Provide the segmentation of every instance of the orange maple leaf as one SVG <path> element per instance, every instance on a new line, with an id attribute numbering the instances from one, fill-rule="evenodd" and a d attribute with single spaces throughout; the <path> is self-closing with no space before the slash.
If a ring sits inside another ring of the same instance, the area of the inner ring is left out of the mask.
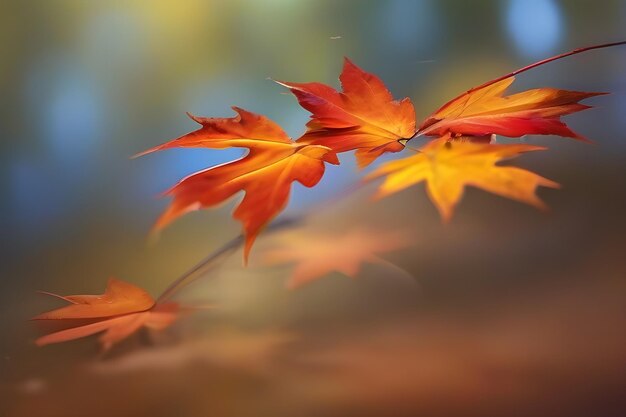
<path id="1" fill-rule="evenodd" d="M 200 129 L 144 152 L 139 155 L 170 148 L 185 147 L 220 148 L 237 147 L 249 148 L 248 154 L 241 159 L 192 174 L 181 181 L 165 194 L 174 196 L 174 200 L 156 223 L 155 228 L 159 230 L 176 218 L 190 211 L 217 206 L 240 191 L 245 191 L 245 196 L 235 209 L 233 216 L 242 222 L 245 234 L 244 259 L 246 263 L 252 244 L 262 228 L 283 210 L 288 201 L 292 182 L 297 181 L 307 187 L 313 187 L 320 181 L 325 169 L 324 162 L 339 164 L 336 155 L 329 147 L 293 142 L 278 125 L 266 117 L 233 106 L 238 115 L 232 118 L 207 118 L 190 116 L 193 120 L 202 125 Z"/>
<path id="2" fill-rule="evenodd" d="M 368 165 L 383 153 L 401 151 L 405 146 L 398 141 L 412 137 L 415 133 L 415 115 L 414 108 L 409 98 L 396 101 L 380 79 L 375 75 L 365 72 L 346 58 L 340 78 L 343 91 L 339 92 L 327 85 L 315 82 L 309 83 L 276 82 L 290 89 L 303 107 L 311 113 L 311 119 L 307 124 L 307 131 L 297 142 L 326 146 L 339 153 L 354 150 L 359 166 L 364 167 Z"/>
<path id="3" fill-rule="evenodd" d="M 269 266 L 294 262 L 296 264 L 292 274 L 287 282 L 287 287 L 292 290 L 335 271 L 354 278 L 364 262 L 391 265 L 388 261 L 381 258 L 378 254 L 397 250 L 409 246 L 411 241 L 403 234 L 395 232 L 374 232 L 357 229 L 342 234 L 324 235 L 318 233 L 307 237 L 305 242 L 294 243 L 292 239 L 285 239 L 279 247 L 268 250 L 263 254 L 262 262 Z"/>
<path id="4" fill-rule="evenodd" d="M 547 148 L 523 144 L 500 145 L 477 143 L 465 141 L 449 141 L 447 136 L 428 143 L 412 156 L 402 159 L 388 162 L 366 177 L 370 179 L 386 176 L 376 196 L 380 198 L 399 191 L 415 184 L 425 181 L 428 195 L 438 209 L 444 221 L 450 220 L 454 209 L 461 198 L 466 185 L 470 185 L 498 195 L 529 204 L 544 210 L 546 205 L 536 196 L 535 191 L 538 186 L 558 188 L 558 184 L 531 172 L 515 167 L 504 167 L 495 165 L 501 160 L 515 157 L 526 152 L 542 150 Z"/>
<path id="5" fill-rule="evenodd" d="M 156 330 L 161 330 L 172 324 L 178 317 L 180 310 L 179 305 L 173 302 L 155 303 L 154 299 L 144 290 L 134 285 L 110 277 L 105 293 L 101 295 L 82 295 L 62 296 L 45 292 L 44 294 L 55 296 L 72 304 L 37 316 L 32 320 L 48 320 L 63 321 L 71 325 L 77 319 L 96 319 L 90 323 L 72 327 L 43 336 L 36 340 L 36 345 L 41 346 L 73 340 L 98 333 L 104 332 L 100 339 L 100 343 L 105 351 L 109 349 L 115 344 L 128 337 L 143 327 Z"/>
<path id="6" fill-rule="evenodd" d="M 453 137 L 458 136 L 482 136 L 495 134 L 510 137 L 519 137 L 529 134 L 555 135 L 583 140 L 587 140 L 568 128 L 560 119 L 561 116 L 581 111 L 592 107 L 578 103 L 582 100 L 607 93 L 567 91 L 550 88 L 533 89 L 507 96 L 502 95 L 516 78 L 512 76 L 502 80 L 472 89 L 447 103 L 425 120 L 418 130 L 417 135 L 438 136 L 449 134 Z"/>

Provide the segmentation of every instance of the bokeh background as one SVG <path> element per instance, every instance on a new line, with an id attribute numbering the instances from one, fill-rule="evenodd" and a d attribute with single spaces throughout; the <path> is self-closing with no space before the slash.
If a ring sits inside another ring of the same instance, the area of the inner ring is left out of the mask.
<path id="1" fill-rule="evenodd" d="M 366 266 L 355 280 L 333 273 L 295 292 L 283 288 L 291 267 L 263 267 L 260 255 L 273 236 L 261 238 L 249 269 L 243 270 L 239 253 L 180 293 L 181 300 L 194 299 L 218 303 L 221 309 L 191 316 L 147 347 L 132 339 L 102 360 L 94 338 L 40 349 L 32 345 L 38 329 L 26 319 L 58 305 L 34 292 L 100 293 L 110 275 L 141 285 L 156 295 L 192 265 L 239 233 L 239 225 L 229 217 L 233 204 L 186 216 L 166 230 L 157 243 L 148 244 L 147 231 L 167 202 L 157 195 L 190 172 L 240 156 L 241 151 L 171 150 L 133 160 L 129 156 L 195 128 L 184 111 L 206 116 L 231 116 L 230 104 L 265 113 L 297 138 L 309 115 L 267 77 L 295 81 L 320 81 L 336 86 L 343 55 L 382 77 L 396 97 L 411 97 L 421 118 L 461 91 L 534 61 L 581 46 L 626 39 L 626 2 L 618 0 L 387 1 L 253 0 L 207 1 L 25 1 L 0 3 L 0 147 L 1 191 L 0 360 L 0 414 L 8 416 L 196 416 L 451 415 L 616 416 L 626 414 L 626 197 L 626 49 L 601 50 L 563 60 L 520 76 L 515 89 L 546 86 L 613 93 L 590 101 L 598 107 L 567 119 L 570 126 L 595 141 L 594 146 L 556 137 L 530 137 L 523 140 L 550 146 L 550 152 L 520 157 L 519 164 L 563 184 L 563 189 L 539 192 L 552 208 L 550 215 L 473 189 L 468 191 L 452 224 L 443 226 L 420 185 L 376 204 L 368 199 L 371 187 L 337 201 L 335 197 L 361 177 L 351 156 L 345 154 L 313 191 L 296 186 L 287 216 L 297 216 L 307 208 L 317 207 L 292 244 L 306 245 L 312 233 L 339 233 L 367 225 L 371 230 L 403 230 L 415 238 L 411 248 L 384 255 L 400 269 Z"/>

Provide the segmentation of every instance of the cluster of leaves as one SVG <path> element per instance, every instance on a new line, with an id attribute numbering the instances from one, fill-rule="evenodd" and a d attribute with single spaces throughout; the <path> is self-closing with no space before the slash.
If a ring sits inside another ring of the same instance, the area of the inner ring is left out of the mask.
<path id="1" fill-rule="evenodd" d="M 427 184 L 428 194 L 445 220 L 449 220 L 466 184 L 541 208 L 545 206 L 535 194 L 537 186 L 558 187 L 556 183 L 523 169 L 497 166 L 496 162 L 546 148 L 524 144 L 493 144 L 493 136 L 500 135 L 515 138 L 530 134 L 555 135 L 585 140 L 561 121 L 562 116 L 590 108 L 579 101 L 601 94 L 545 88 L 530 90 L 507 96 L 504 91 L 514 82 L 514 76 L 503 77 L 470 90 L 442 106 L 417 127 L 414 108 L 409 98 L 396 101 L 379 77 L 361 69 L 346 58 L 340 77 L 342 92 L 322 83 L 297 83 L 277 81 L 295 95 L 300 105 L 311 113 L 306 132 L 294 141 L 275 123 L 266 117 L 235 107 L 236 118 L 209 118 L 189 116 L 200 125 L 199 129 L 139 154 L 179 147 L 219 148 L 242 147 L 250 151 L 241 159 L 207 169 L 186 177 L 166 193 L 174 199 L 154 227 L 159 230 L 181 215 L 194 210 L 216 206 L 243 190 L 245 195 L 234 211 L 234 218 L 242 222 L 245 236 L 244 258 L 245 262 L 259 231 L 283 210 L 288 201 L 292 182 L 297 181 L 307 187 L 314 187 L 322 178 L 326 163 L 339 164 L 337 153 L 354 152 L 359 166 L 363 169 L 384 153 L 402 151 L 408 141 L 419 136 L 434 138 L 411 156 L 384 164 L 368 175 L 366 180 L 385 177 L 377 195 L 383 197 L 423 181 Z"/>
<path id="2" fill-rule="evenodd" d="M 518 138 L 528 134 L 555 135 L 586 141 L 561 121 L 562 116 L 588 109 L 581 101 L 602 94 L 543 88 L 504 95 L 517 74 L 558 59 L 590 50 L 625 44 L 618 42 L 579 49 L 540 61 L 472 89 L 449 101 L 418 125 L 411 99 L 395 100 L 379 77 L 361 69 L 346 58 L 340 77 L 342 91 L 320 83 L 276 82 L 292 91 L 301 106 L 311 113 L 306 132 L 294 141 L 274 122 L 264 116 L 233 106 L 237 116 L 230 118 L 208 118 L 189 115 L 201 128 L 139 154 L 180 147 L 194 147 L 220 149 L 232 147 L 246 148 L 248 152 L 243 158 L 198 172 L 185 178 L 167 192 L 174 199 L 154 227 L 159 230 L 181 215 L 197 209 L 217 206 L 241 191 L 246 193 L 234 212 L 234 218 L 243 223 L 245 263 L 257 235 L 287 206 L 292 183 L 296 181 L 307 187 L 314 187 L 322 179 L 326 163 L 339 164 L 338 153 L 353 152 L 360 168 L 365 168 L 384 153 L 402 151 L 410 140 L 422 136 L 430 139 L 407 157 L 382 164 L 364 178 L 368 181 L 384 177 L 376 195 L 383 197 L 425 181 L 427 193 L 445 221 L 449 220 L 467 185 L 541 208 L 546 207 L 536 194 L 537 186 L 557 188 L 556 183 L 524 169 L 496 164 L 501 161 L 546 148 L 525 144 L 494 144 L 495 135 Z M 156 301 L 142 288 L 111 278 L 103 295 L 55 296 L 71 304 L 38 316 L 36 320 L 60 321 L 68 325 L 66 329 L 38 338 L 37 345 L 62 342 L 104 332 L 100 339 L 105 350 L 142 328 L 164 329 L 174 322 L 181 312 L 179 304 L 164 300 L 181 284 L 179 279 Z M 358 231 L 338 237 L 312 239 L 306 247 L 285 245 L 266 253 L 265 264 L 297 263 L 288 284 L 292 289 L 334 270 L 354 277 L 363 262 L 385 263 L 377 254 L 405 247 L 409 242 L 399 234 L 373 234 Z"/>

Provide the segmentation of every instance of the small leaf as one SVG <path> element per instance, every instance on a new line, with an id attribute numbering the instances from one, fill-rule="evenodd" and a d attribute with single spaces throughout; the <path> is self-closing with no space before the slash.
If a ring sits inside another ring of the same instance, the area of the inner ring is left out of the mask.
<path id="1" fill-rule="evenodd" d="M 75 319 L 95 319 L 91 323 L 75 326 L 43 336 L 35 341 L 38 346 L 69 341 L 89 336 L 97 333 L 104 332 L 100 339 L 101 344 L 106 351 L 115 344 L 133 334 L 143 327 L 158 330 L 162 330 L 174 322 L 179 315 L 180 309 L 177 303 L 169 302 L 156 304 L 150 295 L 141 288 L 119 280 L 111 278 L 108 283 L 106 292 L 101 295 L 83 295 L 61 296 L 53 295 L 72 304 L 37 316 L 35 320 L 47 320 L 64 321 L 70 324 L 76 323 Z"/>

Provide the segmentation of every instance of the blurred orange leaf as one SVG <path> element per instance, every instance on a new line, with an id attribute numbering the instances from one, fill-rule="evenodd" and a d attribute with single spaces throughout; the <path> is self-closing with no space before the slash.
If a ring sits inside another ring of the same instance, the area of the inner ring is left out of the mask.
<path id="1" fill-rule="evenodd" d="M 291 90 L 298 100 L 301 106 L 311 112 L 311 119 L 307 125 L 307 131 L 297 142 L 326 146 L 337 152 L 357 150 L 355 154 L 360 167 L 365 167 L 383 153 L 401 151 L 404 147 L 399 141 L 413 136 L 415 132 L 415 115 L 414 108 L 409 98 L 396 101 L 381 80 L 375 75 L 365 72 L 346 58 L 340 78 L 343 90 L 339 92 L 327 85 L 315 82 L 305 83 L 277 82 Z"/>
<path id="2" fill-rule="evenodd" d="M 467 142 L 469 141 L 449 141 L 447 136 L 429 142 L 412 156 L 386 163 L 370 174 L 367 178 L 371 179 L 384 176 L 385 180 L 378 190 L 377 197 L 384 197 L 425 180 L 428 195 L 438 209 L 444 221 L 448 221 L 452 216 L 455 207 L 461 198 L 466 185 L 470 185 L 498 195 L 529 204 L 539 208 L 545 208 L 545 204 L 536 196 L 535 191 L 538 186 L 558 188 L 558 184 L 531 172 L 519 168 L 497 166 L 496 163 L 504 159 L 512 158 L 526 152 L 544 150 L 546 148 L 523 144 L 501 145 Z"/>
<path id="3" fill-rule="evenodd" d="M 571 130 L 560 120 L 561 116 L 584 110 L 592 107 L 578 103 L 582 100 L 605 93 L 590 93 L 546 88 L 534 89 L 507 96 L 502 95 L 516 78 L 512 76 L 493 83 L 472 89 L 447 103 L 425 120 L 418 130 L 418 134 L 430 136 L 442 136 L 448 134 L 452 136 L 482 136 L 495 134 L 510 137 L 518 137 L 529 134 L 556 135 L 583 140 L 587 140 Z"/>
<path id="4" fill-rule="evenodd" d="M 357 229 L 345 233 L 328 235 L 319 234 L 307 235 L 306 239 L 299 237 L 292 239 L 285 239 L 280 246 L 266 251 L 263 255 L 263 264 L 268 265 L 275 265 L 289 263 L 295 263 L 295 268 L 287 283 L 287 288 L 294 289 L 335 271 L 342 273 L 350 277 L 355 277 L 359 271 L 363 263 L 375 263 L 389 265 L 389 262 L 379 257 L 378 254 L 393 251 L 408 246 L 411 242 L 405 235 L 395 232 L 375 232 Z"/>
<path id="5" fill-rule="evenodd" d="M 324 162 L 339 164 L 336 155 L 327 147 L 293 142 L 277 124 L 263 116 L 233 106 L 238 115 L 232 118 L 208 118 L 189 116 L 202 126 L 200 129 L 144 152 L 140 155 L 169 148 L 184 147 L 217 148 L 239 147 L 248 148 L 248 154 L 243 158 L 193 174 L 184 179 L 166 193 L 175 198 L 154 227 L 160 229 L 181 215 L 194 210 L 216 206 L 240 191 L 245 191 L 244 197 L 235 210 L 233 216 L 243 223 L 245 237 L 244 258 L 246 262 L 254 240 L 263 227 L 282 211 L 288 202 L 292 182 L 297 181 L 307 187 L 313 187 L 320 181 L 325 169 Z"/>
<path id="6" fill-rule="evenodd" d="M 103 349 L 107 350 L 117 343 L 133 334 L 143 327 L 158 330 L 164 329 L 174 322 L 178 316 L 180 310 L 178 304 L 171 302 L 156 304 L 150 295 L 141 288 L 119 280 L 111 278 L 108 283 L 106 292 L 102 295 L 59 296 L 54 294 L 45 293 L 62 299 L 72 304 L 37 316 L 34 320 L 65 320 L 71 327 L 41 337 L 36 340 L 36 344 L 40 346 L 74 340 L 98 333 L 104 332 L 100 339 Z M 75 319 L 97 319 L 87 325 L 71 326 Z"/>

